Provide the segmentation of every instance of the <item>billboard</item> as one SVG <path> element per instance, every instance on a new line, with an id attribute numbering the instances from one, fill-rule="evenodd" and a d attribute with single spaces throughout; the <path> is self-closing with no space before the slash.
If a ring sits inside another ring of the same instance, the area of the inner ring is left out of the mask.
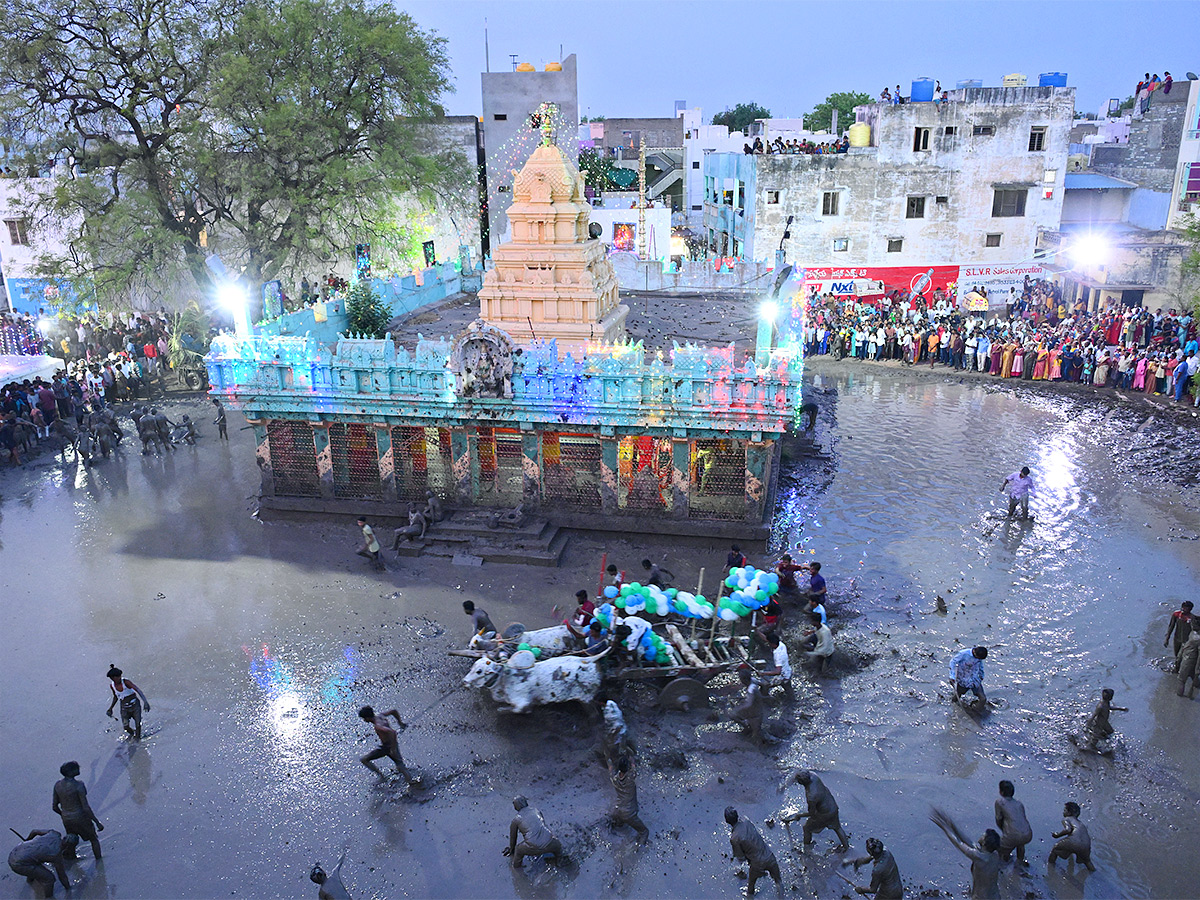
<path id="1" fill-rule="evenodd" d="M 959 275 L 959 266 L 898 266 L 890 267 L 865 266 L 861 267 L 812 267 L 804 269 L 804 294 L 811 295 L 815 287 L 817 294 L 829 293 L 839 296 L 857 296 L 864 299 L 876 299 L 894 290 L 914 294 L 924 294 L 931 302 L 934 291 L 940 289 L 950 294 L 954 294 Z M 865 287 L 870 293 L 859 292 Z"/>
<path id="2" fill-rule="evenodd" d="M 1045 270 L 1039 263 L 1018 265 L 982 265 L 962 266 L 959 272 L 957 301 L 960 307 L 973 308 L 967 304 L 967 293 L 985 294 L 988 300 L 987 306 L 993 308 L 1003 307 L 1007 302 L 1011 288 L 1015 288 L 1017 296 L 1021 295 L 1025 277 L 1035 280 L 1046 277 Z"/>

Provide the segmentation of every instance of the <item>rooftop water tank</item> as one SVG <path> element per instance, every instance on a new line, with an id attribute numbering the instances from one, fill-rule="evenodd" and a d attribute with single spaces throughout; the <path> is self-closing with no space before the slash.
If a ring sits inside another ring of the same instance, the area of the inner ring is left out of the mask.
<path id="1" fill-rule="evenodd" d="M 520 72 L 533 72 L 537 69 L 531 64 L 527 62 L 522 62 L 516 66 L 515 71 Z"/>
<path id="2" fill-rule="evenodd" d="M 968 79 L 957 81 L 956 88 L 960 89 L 979 88 L 983 88 L 983 81 L 980 79 Z"/>
<path id="3" fill-rule="evenodd" d="M 562 71 L 562 66 L 560 62 L 550 62 L 545 65 L 545 71 L 550 72 L 558 72 Z"/>
<path id="4" fill-rule="evenodd" d="M 1067 87 L 1067 73 L 1055 72 L 1051 73 L 1042 73 L 1039 77 L 1039 86 L 1044 87 Z"/>
<path id="5" fill-rule="evenodd" d="M 928 102 L 933 100 L 935 83 L 933 79 L 926 77 L 920 77 L 913 80 L 911 84 L 911 102 Z"/>
<path id="6" fill-rule="evenodd" d="M 1027 82 L 1027 78 L 1024 74 L 1014 73 L 1005 76 L 1002 80 L 1002 86 L 1007 87 L 1017 87 L 1026 86 Z"/>
<path id="7" fill-rule="evenodd" d="M 849 127 L 848 132 L 849 142 L 851 147 L 866 147 L 870 146 L 870 126 L 864 122 L 857 122 Z"/>

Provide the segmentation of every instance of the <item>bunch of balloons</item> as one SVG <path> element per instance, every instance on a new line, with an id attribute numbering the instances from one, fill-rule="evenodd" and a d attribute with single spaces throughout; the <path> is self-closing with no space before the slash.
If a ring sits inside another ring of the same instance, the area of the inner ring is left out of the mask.
<path id="1" fill-rule="evenodd" d="M 704 619 L 713 618 L 715 612 L 713 604 L 702 595 L 694 595 L 688 592 L 681 591 L 676 593 L 671 602 L 672 609 L 679 614 L 691 618 Z"/>
<path id="2" fill-rule="evenodd" d="M 643 585 L 637 582 L 621 585 L 619 592 L 613 585 L 605 588 L 605 597 L 611 599 L 616 607 L 622 609 L 628 614 L 636 614 L 644 611 L 652 615 L 665 616 L 671 611 L 671 602 L 677 594 L 676 588 L 662 589 L 655 585 Z"/>
<path id="3" fill-rule="evenodd" d="M 647 629 L 642 635 L 638 647 L 642 656 L 646 661 L 659 665 L 670 665 L 674 661 L 667 642 L 651 629 Z"/>
<path id="4" fill-rule="evenodd" d="M 610 632 L 612 628 L 613 617 L 615 611 L 612 603 L 605 603 L 594 610 L 593 619 L 601 625 L 602 632 L 606 634 Z M 613 590 L 615 596 L 615 588 L 609 588 L 608 590 Z"/>
<path id="5" fill-rule="evenodd" d="M 518 643 L 518 650 L 530 651 L 536 659 L 541 657 L 543 651 L 541 647 L 536 647 L 524 642 Z"/>
<path id="6" fill-rule="evenodd" d="M 733 621 L 767 605 L 770 599 L 779 589 L 779 578 L 777 573 L 757 569 L 752 566 L 730 568 L 725 584 L 730 590 L 730 594 L 720 600 L 718 613 L 723 621 Z"/>

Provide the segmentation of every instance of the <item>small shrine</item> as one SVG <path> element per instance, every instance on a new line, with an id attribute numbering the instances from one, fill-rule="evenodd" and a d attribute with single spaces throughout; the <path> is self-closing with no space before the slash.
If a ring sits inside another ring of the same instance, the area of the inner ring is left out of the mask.
<path id="1" fill-rule="evenodd" d="M 552 141 L 551 110 L 547 105 L 541 116 L 542 142 L 513 181 L 513 201 L 507 212 L 512 228 L 512 240 L 493 249 L 493 268 L 486 273 L 479 295 L 481 320 L 502 329 L 519 345 L 535 340 L 555 341 L 560 356 L 570 353 L 578 359 L 589 344 L 623 340 L 628 307 L 618 303 L 618 282 L 602 242 L 589 236 L 589 207 L 584 194 L 584 180 L 575 163 Z"/>

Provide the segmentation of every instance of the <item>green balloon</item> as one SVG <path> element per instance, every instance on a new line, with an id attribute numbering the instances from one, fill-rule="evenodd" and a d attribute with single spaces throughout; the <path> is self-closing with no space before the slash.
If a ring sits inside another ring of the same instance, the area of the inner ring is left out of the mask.
<path id="1" fill-rule="evenodd" d="M 763 590 L 757 590 L 754 595 L 755 600 L 759 602 L 764 602 L 767 598 L 768 594 Z"/>
<path id="2" fill-rule="evenodd" d="M 767 588 L 767 593 L 773 596 L 778 592 L 779 588 L 778 583 L 771 583 Z"/>
<path id="3" fill-rule="evenodd" d="M 620 596 L 615 600 L 614 605 L 619 608 L 625 608 L 626 604 L 626 600 L 624 596 Z"/>

